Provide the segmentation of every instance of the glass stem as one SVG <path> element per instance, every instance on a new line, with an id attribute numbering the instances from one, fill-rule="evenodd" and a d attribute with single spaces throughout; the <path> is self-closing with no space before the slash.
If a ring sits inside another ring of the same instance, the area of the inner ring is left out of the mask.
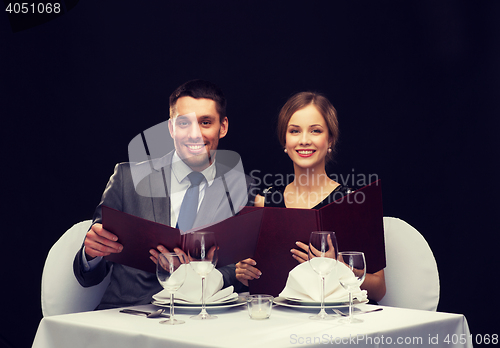
<path id="1" fill-rule="evenodd" d="M 201 286 L 202 292 L 202 314 L 205 314 L 206 312 L 205 306 L 205 302 L 204 289 L 205 277 L 202 277 L 202 288 Z"/>
<path id="2" fill-rule="evenodd" d="M 353 304 L 352 291 L 349 291 L 349 322 L 353 321 L 352 320 L 352 306 Z"/>
<path id="3" fill-rule="evenodd" d="M 324 304 L 325 282 L 325 277 L 322 277 L 321 294 L 321 310 L 320 312 L 322 316 L 325 316 L 326 312 L 325 311 Z"/>
<path id="4" fill-rule="evenodd" d="M 170 322 L 173 322 L 174 320 L 174 293 L 170 293 Z"/>

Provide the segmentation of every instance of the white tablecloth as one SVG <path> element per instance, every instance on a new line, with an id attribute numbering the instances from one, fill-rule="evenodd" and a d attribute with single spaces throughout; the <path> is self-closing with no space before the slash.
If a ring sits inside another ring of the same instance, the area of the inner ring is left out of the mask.
<path id="1" fill-rule="evenodd" d="M 176 316 L 186 321 L 185 324 L 173 326 L 159 324 L 160 319 L 153 319 L 121 313 L 117 309 L 62 315 L 42 318 L 32 348 L 74 348 L 105 347 L 136 348 L 159 347 L 273 347 L 324 347 L 329 345 L 342 346 L 374 347 L 403 345 L 425 347 L 473 347 L 469 340 L 464 342 L 470 331 L 464 315 L 386 307 L 381 311 L 359 315 L 365 322 L 358 324 L 340 324 L 338 320 L 328 321 L 309 320 L 310 313 L 301 312 L 291 308 L 275 306 L 270 319 L 262 320 L 251 320 L 244 306 L 216 312 L 218 319 L 206 321 L 194 321 L 188 317 L 200 311 L 188 312 L 177 309 Z M 143 310 L 157 310 L 154 305 L 127 307 Z M 367 310 L 375 306 L 363 305 Z"/>

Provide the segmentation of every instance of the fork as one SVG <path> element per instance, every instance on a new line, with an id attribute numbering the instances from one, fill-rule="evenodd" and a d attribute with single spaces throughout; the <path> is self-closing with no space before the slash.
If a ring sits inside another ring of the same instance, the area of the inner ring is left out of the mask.
<path id="1" fill-rule="evenodd" d="M 380 307 L 375 309 L 364 311 L 360 310 L 360 311 L 353 312 L 353 314 L 361 314 L 373 312 L 380 311 L 384 309 L 381 307 Z M 348 314 L 344 313 L 341 311 L 335 308 L 332 308 L 333 311 L 337 314 L 341 316 L 348 316 Z"/>
<path id="2" fill-rule="evenodd" d="M 335 308 L 332 308 L 332 309 L 337 315 L 344 316 L 348 316 L 348 315 L 339 310 Z"/>
<path id="3" fill-rule="evenodd" d="M 165 315 L 162 315 L 164 311 L 164 309 L 159 309 L 158 311 L 152 312 L 148 312 L 130 309 L 123 309 L 119 312 L 130 314 L 139 315 L 144 315 L 148 318 L 157 318 Z"/>

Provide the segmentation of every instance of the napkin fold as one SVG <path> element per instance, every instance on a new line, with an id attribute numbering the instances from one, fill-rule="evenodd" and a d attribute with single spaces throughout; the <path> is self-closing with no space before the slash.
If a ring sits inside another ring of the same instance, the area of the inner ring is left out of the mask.
<path id="1" fill-rule="evenodd" d="M 223 277 L 220 271 L 216 269 L 209 273 L 205 279 L 205 303 L 221 303 L 238 298 L 238 294 L 234 292 L 233 286 L 231 286 L 221 290 L 223 283 Z M 188 265 L 182 265 L 186 267 L 186 277 L 182 285 L 174 295 L 174 299 L 175 303 L 189 303 L 194 304 L 201 303 L 202 299 L 201 282 L 201 277 Z M 153 296 L 153 299 L 160 304 L 170 304 L 170 294 L 167 290 L 163 290 Z"/>
<path id="2" fill-rule="evenodd" d="M 290 271 L 285 287 L 279 295 L 286 299 L 301 302 L 321 302 L 321 278 L 311 267 L 308 261 L 300 264 Z M 325 277 L 325 302 L 345 302 L 349 301 L 349 292 L 342 287 L 339 282 L 339 278 L 350 277 L 354 277 L 354 273 L 344 264 L 339 261 L 334 270 Z M 367 301 L 367 294 L 366 290 L 361 290 L 358 286 L 353 292 L 353 298 L 360 302 Z"/>

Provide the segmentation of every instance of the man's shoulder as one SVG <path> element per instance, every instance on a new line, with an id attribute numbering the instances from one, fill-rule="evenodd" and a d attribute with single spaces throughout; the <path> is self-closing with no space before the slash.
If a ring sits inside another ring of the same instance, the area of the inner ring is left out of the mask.
<path id="1" fill-rule="evenodd" d="M 149 182 L 149 178 L 153 175 L 154 176 L 161 173 L 161 169 L 165 167 L 170 167 L 172 155 L 168 154 L 162 157 L 140 162 L 121 162 L 116 164 L 113 177 L 113 181 L 121 181 L 125 185 L 131 182 L 136 189 L 139 186 L 141 182 Z M 149 184 L 145 185 L 149 187 Z"/>
<path id="2" fill-rule="evenodd" d="M 149 159 L 144 161 L 138 161 L 120 162 L 115 165 L 115 170 L 130 171 L 136 171 L 140 172 L 145 171 L 149 173 L 153 170 L 160 171 L 164 167 L 170 166 L 172 161 L 172 152 L 158 158 Z"/>

